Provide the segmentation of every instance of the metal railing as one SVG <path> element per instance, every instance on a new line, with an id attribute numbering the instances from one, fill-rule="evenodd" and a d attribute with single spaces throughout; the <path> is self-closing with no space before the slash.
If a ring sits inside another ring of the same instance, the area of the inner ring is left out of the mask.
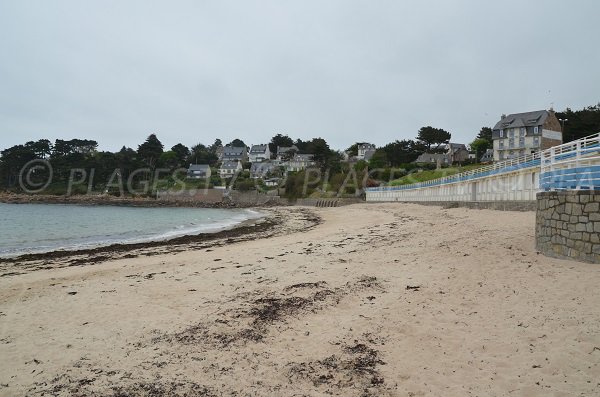
<path id="1" fill-rule="evenodd" d="M 564 190 L 593 189 L 600 188 L 600 133 L 598 133 L 575 141 L 553 147 L 542 152 L 541 164 L 540 187 L 545 190 Z"/>
<path id="2" fill-rule="evenodd" d="M 565 169 L 570 164 L 586 165 L 591 168 L 596 163 L 600 169 L 600 132 L 579 140 L 553 147 L 540 152 L 528 154 L 468 171 L 428 181 L 404 185 L 367 188 L 366 191 L 372 192 L 416 189 L 472 180 L 534 167 L 541 167 L 542 173 L 552 171 L 559 167 Z M 600 186 L 600 174 L 596 175 L 594 168 L 585 174 L 586 178 L 591 177 L 596 186 Z M 542 188 L 546 189 L 552 186 L 544 185 L 542 179 L 540 183 Z M 572 169 L 576 171 L 577 166 L 573 166 Z M 585 180 L 579 177 L 580 182 Z"/>

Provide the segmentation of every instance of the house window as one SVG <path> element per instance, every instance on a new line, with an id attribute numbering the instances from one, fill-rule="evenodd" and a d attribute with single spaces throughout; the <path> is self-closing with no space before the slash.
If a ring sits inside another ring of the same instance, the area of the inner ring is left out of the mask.
<path id="1" fill-rule="evenodd" d="M 509 136 L 510 138 L 514 138 L 514 128 L 512 129 L 510 129 Z"/>
<path id="2" fill-rule="evenodd" d="M 526 133 L 526 129 L 523 127 L 521 127 L 520 130 L 520 136 L 523 137 L 524 137 Z"/>
<path id="3" fill-rule="evenodd" d="M 525 145 L 525 139 L 524 137 L 520 137 L 519 140 L 519 146 L 522 147 Z"/>
<path id="4" fill-rule="evenodd" d="M 500 131 L 500 136 L 499 134 L 500 138 L 502 138 L 504 137 L 504 131 L 502 128 Z"/>
<path id="5" fill-rule="evenodd" d="M 539 129 L 538 126 L 535 126 L 533 130 L 534 135 L 535 134 L 538 134 L 539 133 Z"/>
<path id="6" fill-rule="evenodd" d="M 504 147 L 504 141 L 502 140 L 500 141 L 499 142 L 499 146 L 502 150 Z"/>
<path id="7" fill-rule="evenodd" d="M 539 146 L 539 137 L 535 136 L 537 137 L 534 137 L 533 141 L 535 146 Z"/>
<path id="8" fill-rule="evenodd" d="M 510 138 L 512 139 L 509 139 L 509 148 L 513 148 L 514 146 L 514 139 Z"/>

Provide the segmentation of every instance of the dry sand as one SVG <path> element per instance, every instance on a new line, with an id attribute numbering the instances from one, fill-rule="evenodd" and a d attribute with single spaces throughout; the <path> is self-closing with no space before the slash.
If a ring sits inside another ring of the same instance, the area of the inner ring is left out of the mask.
<path id="1" fill-rule="evenodd" d="M 600 266 L 547 258 L 535 252 L 533 236 L 535 214 L 431 207 L 402 204 L 359 205 L 314 210 L 324 222 L 303 233 L 278 233 L 267 238 L 170 253 L 110 260 L 92 265 L 48 268 L 0 277 L 0 395 L 203 396 L 309 396 L 332 395 L 355 396 L 499 396 L 600 396 Z M 286 216 L 291 224 L 308 227 L 296 209 L 289 209 Z"/>

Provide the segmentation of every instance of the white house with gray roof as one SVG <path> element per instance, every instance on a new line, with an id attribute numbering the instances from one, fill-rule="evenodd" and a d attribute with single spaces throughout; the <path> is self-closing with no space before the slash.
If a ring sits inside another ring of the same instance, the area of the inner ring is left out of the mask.
<path id="1" fill-rule="evenodd" d="M 366 143 L 359 143 L 357 146 L 358 152 L 357 156 L 356 156 L 358 160 L 362 160 L 369 161 L 376 149 L 376 147 L 374 144 Z"/>
<path id="2" fill-rule="evenodd" d="M 494 156 L 494 161 L 500 161 L 513 158 L 547 149 L 553 146 L 562 144 L 562 131 L 560 123 L 552 109 L 522 113 L 503 115 L 493 128 L 492 133 Z"/>
<path id="3" fill-rule="evenodd" d="M 305 169 L 315 164 L 313 160 L 313 154 L 302 154 L 296 153 L 292 159 L 286 162 L 282 163 L 287 171 L 297 172 Z"/>
<path id="4" fill-rule="evenodd" d="M 240 161 L 224 161 L 221 165 L 219 172 L 221 178 L 231 178 L 237 173 L 242 171 L 242 165 Z"/>
<path id="5" fill-rule="evenodd" d="M 270 174 L 272 174 L 276 172 L 280 166 L 280 164 L 277 160 L 273 161 L 268 160 L 270 161 L 255 162 L 251 164 L 250 172 L 251 178 L 264 178 Z"/>
<path id="6" fill-rule="evenodd" d="M 270 159 L 271 155 L 270 149 L 268 144 L 263 144 L 259 145 L 253 145 L 250 150 L 249 155 L 249 161 L 253 163 L 257 162 L 261 162 Z"/>
<path id="7" fill-rule="evenodd" d="M 190 164 L 190 165 L 187 171 L 187 178 L 200 179 L 210 178 L 211 174 L 211 170 L 209 165 L 207 164 Z"/>
<path id="8" fill-rule="evenodd" d="M 248 161 L 248 155 L 246 147 L 237 147 L 228 145 L 223 148 L 222 160 L 223 162 L 228 161 L 239 161 L 243 162 Z"/>

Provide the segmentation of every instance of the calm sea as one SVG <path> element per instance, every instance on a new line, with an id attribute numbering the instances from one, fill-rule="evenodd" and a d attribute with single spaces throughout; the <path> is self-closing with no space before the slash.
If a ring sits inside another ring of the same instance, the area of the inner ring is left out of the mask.
<path id="1" fill-rule="evenodd" d="M 64 249 L 88 248 L 117 243 L 128 243 L 167 239 L 179 236 L 213 232 L 234 226 L 248 219 L 260 218 L 261 214 L 253 210 L 230 209 L 164 208 L 138 208 L 111 206 L 94 206 L 39 204 L 0 204 L 0 256 L 4 257 L 30 253 L 45 252 Z"/>

